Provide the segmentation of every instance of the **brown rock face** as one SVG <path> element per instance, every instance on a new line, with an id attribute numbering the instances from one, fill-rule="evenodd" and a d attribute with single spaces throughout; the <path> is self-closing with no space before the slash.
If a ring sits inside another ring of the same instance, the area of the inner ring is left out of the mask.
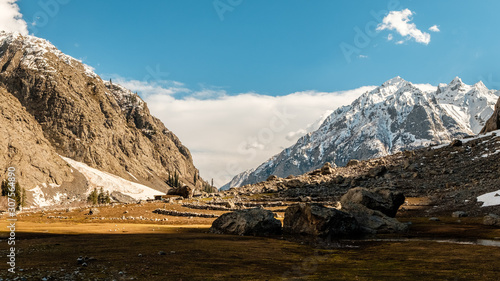
<path id="1" fill-rule="evenodd" d="M 495 110 L 493 114 L 487 122 L 483 128 L 480 133 L 482 134 L 497 130 L 499 130 L 500 128 L 500 98 L 495 105 Z"/>
<path id="2" fill-rule="evenodd" d="M 30 121 L 25 130 L 34 135 L 32 141 L 42 143 L 45 153 L 39 157 L 55 164 L 39 172 L 56 183 L 71 180 L 69 168 L 57 154 L 85 163 L 94 168 L 111 173 L 131 181 L 138 182 L 163 192 L 169 188 L 165 181 L 171 173 L 177 172 L 182 183 L 194 184 L 194 177 L 199 174 L 193 163 L 189 150 L 183 146 L 177 137 L 163 125 L 161 121 L 151 115 L 145 103 L 136 95 L 118 85 L 104 82 L 87 67 L 80 62 L 63 54 L 45 40 L 34 37 L 0 32 L 0 84 L 6 91 L 2 92 L 3 98 L 16 105 L 15 111 L 23 108 L 23 112 Z M 2 143 L 1 149 L 11 149 L 10 156 L 0 161 L 0 171 L 4 171 L 8 165 L 9 158 L 21 157 L 20 150 L 14 150 L 6 143 Z M 9 138 L 13 138 L 14 130 L 0 127 Z M 33 157 L 35 151 L 25 151 L 26 157 Z M 202 181 L 197 179 L 197 187 L 201 187 Z M 30 180 L 24 184 L 34 184 L 35 180 Z M 1 120 L 13 127 L 9 120 Z M 24 146 L 28 146 L 28 142 L 22 142 Z M 26 162 L 34 161 L 26 158 Z"/>
<path id="3" fill-rule="evenodd" d="M 71 180 L 73 177 L 68 166 L 65 161 L 60 158 L 51 146 L 49 141 L 43 136 L 43 132 L 40 126 L 33 117 L 25 110 L 18 100 L 11 95 L 4 89 L 0 87 L 0 133 L 2 136 L 0 139 L 0 152 L 1 174 L 6 174 L 8 167 L 13 167 L 17 169 L 16 176 L 17 180 L 34 187 L 38 184 L 45 183 L 54 183 L 59 185 L 64 181 Z"/>

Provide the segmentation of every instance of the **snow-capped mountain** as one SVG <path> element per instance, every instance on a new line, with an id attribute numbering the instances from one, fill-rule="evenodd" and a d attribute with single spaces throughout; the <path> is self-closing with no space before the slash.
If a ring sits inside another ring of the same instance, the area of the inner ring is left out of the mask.
<path id="1" fill-rule="evenodd" d="M 386 155 L 409 149 L 448 142 L 454 139 L 479 133 L 485 123 L 492 114 L 500 92 L 487 89 L 483 83 L 479 82 L 472 86 L 464 84 L 458 76 L 449 83 L 433 87 L 413 84 L 397 76 L 360 97 L 350 105 L 339 108 L 332 113 L 317 130 L 299 139 L 296 144 L 284 150 L 256 168 L 237 175 L 223 189 L 241 186 L 266 180 L 269 175 L 284 177 L 291 175 L 299 175 L 322 166 L 327 161 L 343 167 L 351 159 L 362 160 Z"/>

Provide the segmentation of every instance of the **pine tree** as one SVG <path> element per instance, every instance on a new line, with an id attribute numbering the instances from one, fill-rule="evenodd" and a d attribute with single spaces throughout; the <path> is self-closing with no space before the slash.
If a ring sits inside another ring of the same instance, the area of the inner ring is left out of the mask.
<path id="1" fill-rule="evenodd" d="M 97 189 L 94 188 L 94 189 L 89 195 L 87 199 L 87 202 L 92 204 L 95 205 L 98 203 L 98 194 Z"/>
<path id="2" fill-rule="evenodd" d="M 103 203 L 107 204 L 111 203 L 111 199 L 110 196 L 109 191 L 106 191 L 104 199 L 105 202 Z"/>
<path id="3" fill-rule="evenodd" d="M 103 188 L 101 187 L 99 192 L 98 195 L 98 204 L 104 204 L 105 202 L 105 196 Z"/>
<path id="4" fill-rule="evenodd" d="M 1 185 L 1 193 L 2 191 L 1 195 L 4 196 L 8 196 L 9 190 L 7 189 L 9 189 L 7 180 L 2 180 Z"/>

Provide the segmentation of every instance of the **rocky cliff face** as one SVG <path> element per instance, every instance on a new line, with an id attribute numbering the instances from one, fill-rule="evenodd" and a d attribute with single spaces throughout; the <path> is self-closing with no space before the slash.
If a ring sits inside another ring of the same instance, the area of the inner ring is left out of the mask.
<path id="1" fill-rule="evenodd" d="M 91 167 L 107 172 L 131 181 L 143 184 L 160 191 L 167 192 L 168 186 L 165 182 L 169 174 L 178 173 L 183 183 L 194 184 L 194 177 L 199 173 L 194 166 L 188 149 L 182 145 L 178 138 L 157 119 L 150 114 L 146 104 L 136 95 L 118 85 L 103 82 L 88 66 L 62 53 L 47 41 L 36 37 L 0 32 L 0 86 L 6 90 L 2 92 L 11 103 L 18 102 L 18 108 L 24 108 L 23 112 L 30 116 L 33 128 L 38 128 L 36 132 L 32 132 L 43 144 L 47 153 L 42 157 L 57 164 L 40 173 L 52 176 L 45 177 L 48 183 L 70 182 L 72 177 L 64 163 L 56 154 L 87 164 Z M 29 142 L 20 142 L 17 154 L 34 155 L 28 150 Z M 28 180 L 22 177 L 22 183 L 29 189 L 34 188 L 37 180 Z M 0 163 L 0 171 L 4 171 L 9 159 L 18 155 L 12 154 Z M 4 119 L 5 124 L 1 124 L 2 128 L 15 125 Z M 15 131 L 6 129 L 5 133 L 10 137 Z M 42 180 L 38 186 L 46 182 Z M 201 179 L 197 184 L 201 186 Z"/>
<path id="2" fill-rule="evenodd" d="M 497 130 L 499 130 L 500 128 L 500 98 L 496 103 L 494 112 L 492 115 L 488 120 L 485 125 L 482 129 L 480 133 L 482 134 Z"/>
<path id="3" fill-rule="evenodd" d="M 413 84 L 397 77 L 386 82 L 374 90 L 364 94 L 350 105 L 338 109 L 327 118 L 318 130 L 299 139 L 296 144 L 276 155 L 255 169 L 236 176 L 225 188 L 246 185 L 266 180 L 269 175 L 284 177 L 291 175 L 299 175 L 320 167 L 327 161 L 343 167 L 352 159 L 364 160 L 395 153 L 399 151 L 448 142 L 455 138 L 477 134 L 491 115 L 499 92 L 487 89 L 481 81 L 473 86 L 466 85 L 458 77 L 448 84 L 441 84 L 437 87 L 425 87 Z"/>

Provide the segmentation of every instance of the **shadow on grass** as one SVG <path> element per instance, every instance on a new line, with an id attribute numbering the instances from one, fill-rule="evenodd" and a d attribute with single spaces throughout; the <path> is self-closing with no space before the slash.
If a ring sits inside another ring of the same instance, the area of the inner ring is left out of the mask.
<path id="1" fill-rule="evenodd" d="M 39 280 L 45 277 L 49 280 L 132 280 L 227 280 L 447 280 L 497 280 L 500 273 L 500 252 L 495 248 L 471 245 L 456 245 L 435 243 L 431 241 L 387 242 L 360 243 L 358 248 L 328 249 L 319 249 L 274 237 L 270 238 L 207 234 L 207 229 L 183 228 L 170 233 L 148 234 L 80 234 L 76 235 L 22 232 L 17 234 L 17 272 L 14 276 L 5 270 L 0 272 L 0 278 L 24 277 L 28 280 Z M 79 256 L 89 258 L 85 266 L 76 262 Z M 6 247 L 2 247 L 1 257 L 6 257 Z"/>

